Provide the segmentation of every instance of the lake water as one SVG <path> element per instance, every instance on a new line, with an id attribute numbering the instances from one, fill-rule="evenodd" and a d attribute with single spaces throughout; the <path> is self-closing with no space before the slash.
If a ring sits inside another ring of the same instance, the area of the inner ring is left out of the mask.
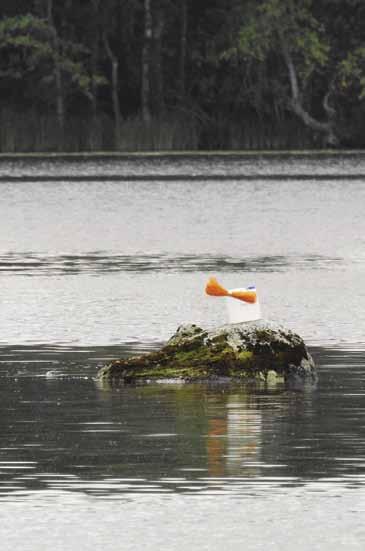
<path id="1" fill-rule="evenodd" d="M 162 550 L 338 550 L 364 550 L 365 469 L 365 155 L 282 155 L 272 156 L 155 156 L 96 159 L 1 159 L 0 164 L 0 536 L 1 550 Z M 154 349 L 172 334 L 179 324 L 193 322 L 211 327 L 226 321 L 223 301 L 204 295 L 205 281 L 213 274 L 227 287 L 257 284 L 264 316 L 285 324 L 302 335 L 319 365 L 319 386 L 294 392 L 281 386 L 156 385 L 114 388 L 96 384 L 96 370 L 111 359 Z"/>

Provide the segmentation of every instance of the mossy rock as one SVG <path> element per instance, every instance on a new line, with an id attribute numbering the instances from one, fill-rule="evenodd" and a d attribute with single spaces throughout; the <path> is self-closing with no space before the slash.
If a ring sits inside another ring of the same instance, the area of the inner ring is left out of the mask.
<path id="1" fill-rule="evenodd" d="M 271 322 L 261 321 L 229 325 L 210 330 L 205 330 L 195 325 L 182 325 L 167 343 L 160 350 L 140 356 L 117 360 L 102 368 L 98 374 L 98 379 L 128 383 L 174 380 L 187 382 L 231 380 L 248 381 L 252 380 L 261 381 L 308 381 L 315 382 L 317 377 L 314 363 L 301 337 L 291 331 Z"/>

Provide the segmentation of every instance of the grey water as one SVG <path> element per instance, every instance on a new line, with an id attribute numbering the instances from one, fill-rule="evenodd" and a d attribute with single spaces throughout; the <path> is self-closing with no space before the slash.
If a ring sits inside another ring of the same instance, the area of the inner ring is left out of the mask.
<path id="1" fill-rule="evenodd" d="M 282 155 L 274 156 L 135 157 L 99 159 L 5 159 L 0 162 L 0 538 L 1 550 L 96 549 L 200 549 L 361 550 L 365 544 L 365 329 L 365 155 L 309 156 Z M 113 358 L 142 353 L 157 347 L 171 335 L 179 324 L 193 322 L 211 327 L 226 321 L 224 301 L 204 295 L 205 281 L 212 274 L 228 287 L 257 284 L 264 316 L 287 325 L 304 337 L 319 367 L 319 385 L 295 391 L 282 386 L 200 385 L 161 385 L 110 387 L 95 382 L 96 370 Z"/>

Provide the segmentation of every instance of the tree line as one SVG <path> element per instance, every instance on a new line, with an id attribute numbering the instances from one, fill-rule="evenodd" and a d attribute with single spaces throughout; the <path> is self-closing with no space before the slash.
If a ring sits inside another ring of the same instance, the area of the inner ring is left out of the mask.
<path id="1" fill-rule="evenodd" d="M 71 150 L 224 149 L 278 149 L 316 147 L 364 147 L 365 83 L 365 2 L 359 0 L 167 0 L 2 0 L 0 9 L 0 151 Z"/>

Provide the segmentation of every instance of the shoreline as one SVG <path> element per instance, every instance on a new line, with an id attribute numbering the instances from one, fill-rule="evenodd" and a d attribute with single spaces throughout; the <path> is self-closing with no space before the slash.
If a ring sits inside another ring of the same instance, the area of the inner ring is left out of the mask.
<path id="1" fill-rule="evenodd" d="M 67 160 L 71 161 L 100 159 L 101 160 L 147 159 L 192 158 L 208 157 L 235 158 L 265 158 L 296 157 L 300 158 L 331 157 L 341 156 L 346 157 L 360 157 L 365 155 L 365 149 L 314 149 L 310 150 L 171 150 L 149 151 L 94 151 L 76 152 L 26 152 L 0 153 L 0 161 L 25 160 Z"/>
<path id="2" fill-rule="evenodd" d="M 60 182 L 126 182 L 170 182 L 172 183 L 181 181 L 200 182 L 254 181 L 268 181 L 272 182 L 291 181 L 293 180 L 302 182 L 315 180 L 319 182 L 328 181 L 341 180 L 345 179 L 352 182 L 365 181 L 365 173 L 349 174 L 337 173 L 339 174 L 316 174 L 308 173 L 299 175 L 286 173 L 280 174 L 263 174 L 259 173 L 249 174 L 235 174 L 231 175 L 221 174 L 176 174 L 168 175 L 159 173 L 157 174 L 121 174 L 99 175 L 54 175 L 48 174 L 35 176 L 27 174 L 23 174 L 18 176 L 10 175 L 0 175 L 0 183 L 45 182 L 45 183 Z"/>

